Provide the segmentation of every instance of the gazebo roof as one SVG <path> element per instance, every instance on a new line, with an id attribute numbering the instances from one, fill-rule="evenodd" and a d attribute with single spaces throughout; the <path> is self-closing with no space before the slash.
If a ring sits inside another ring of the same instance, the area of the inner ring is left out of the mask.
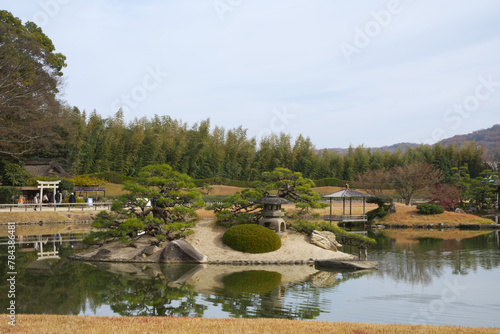
<path id="1" fill-rule="evenodd" d="M 361 192 L 349 189 L 345 189 L 343 190 L 326 195 L 322 196 L 324 198 L 358 198 L 375 197 L 375 196 Z"/>
<path id="2" fill-rule="evenodd" d="M 268 195 L 254 201 L 254 203 L 261 204 L 270 204 L 274 205 L 281 204 L 290 204 L 294 203 L 284 198 L 279 197 L 276 195 Z"/>

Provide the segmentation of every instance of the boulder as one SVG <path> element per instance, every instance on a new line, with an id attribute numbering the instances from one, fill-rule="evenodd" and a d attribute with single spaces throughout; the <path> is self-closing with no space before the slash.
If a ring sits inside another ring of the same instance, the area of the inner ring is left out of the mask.
<path id="1" fill-rule="evenodd" d="M 153 255 L 157 250 L 158 252 L 158 247 L 153 245 L 154 246 L 148 246 L 143 249 L 142 254 L 143 254 L 147 256 Z"/>
<path id="2" fill-rule="evenodd" d="M 358 270 L 375 269 L 379 262 L 370 261 L 354 260 L 340 260 L 327 259 L 323 260 L 315 260 L 315 268 L 320 269 L 322 268 L 339 269 Z"/>
<path id="3" fill-rule="evenodd" d="M 312 233 L 311 238 L 311 243 L 328 250 L 337 251 L 337 247 L 342 247 L 342 245 L 336 241 L 336 238 L 334 233 L 329 231 L 318 231 L 314 230 Z"/>
<path id="4" fill-rule="evenodd" d="M 109 258 L 111 254 L 111 250 L 107 249 L 100 249 L 96 254 L 91 257 L 91 260 L 100 260 Z"/>
<path id="5" fill-rule="evenodd" d="M 168 243 L 163 250 L 160 256 L 160 263 L 204 263 L 208 262 L 207 257 L 203 254 L 195 250 L 193 246 L 183 239 L 179 239 Z"/>
<path id="6" fill-rule="evenodd" d="M 457 213 L 461 214 L 465 214 L 465 211 L 460 208 L 456 208 L 454 212 Z"/>
<path id="7" fill-rule="evenodd" d="M 388 212 L 392 214 L 392 213 L 396 213 L 397 209 L 397 208 L 394 202 L 391 202 L 389 208 Z"/>

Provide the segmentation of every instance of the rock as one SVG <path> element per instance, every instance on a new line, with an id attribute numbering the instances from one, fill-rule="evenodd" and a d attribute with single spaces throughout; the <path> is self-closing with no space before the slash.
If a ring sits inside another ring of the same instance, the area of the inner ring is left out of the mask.
<path id="1" fill-rule="evenodd" d="M 378 262 L 371 261 L 351 260 L 331 260 L 328 259 L 324 260 L 316 260 L 315 265 L 316 268 L 325 268 L 323 267 L 334 269 L 347 269 L 351 270 L 352 269 L 357 270 L 370 269 L 374 269 L 378 264 Z"/>
<path id="2" fill-rule="evenodd" d="M 143 255 L 149 256 L 153 254 L 158 251 L 159 248 L 156 246 L 147 246 L 149 247 L 145 247 L 142 252 Z"/>
<path id="3" fill-rule="evenodd" d="M 389 208 L 388 212 L 391 213 L 396 213 L 397 209 L 395 203 L 393 202 L 391 202 Z"/>
<path id="4" fill-rule="evenodd" d="M 168 243 L 163 250 L 160 256 L 160 263 L 180 263 L 184 262 L 193 263 L 204 263 L 208 262 L 207 257 L 203 254 L 195 250 L 193 246 L 183 239 L 179 239 Z"/>
<path id="5" fill-rule="evenodd" d="M 342 247 L 342 245 L 336 241 L 336 238 L 334 233 L 329 231 L 318 231 L 314 230 L 312 233 L 311 238 L 311 243 L 328 250 L 337 251 L 337 247 Z"/>
<path id="6" fill-rule="evenodd" d="M 380 218 L 379 216 L 375 216 L 372 221 L 373 222 L 377 222 L 381 219 Z"/>
<path id="7" fill-rule="evenodd" d="M 111 251 L 112 250 L 107 249 L 100 249 L 96 254 L 91 257 L 92 260 L 99 260 L 110 257 Z"/>
<path id="8" fill-rule="evenodd" d="M 455 213 L 464 214 L 465 214 L 465 211 L 460 208 L 456 208 L 454 211 Z"/>

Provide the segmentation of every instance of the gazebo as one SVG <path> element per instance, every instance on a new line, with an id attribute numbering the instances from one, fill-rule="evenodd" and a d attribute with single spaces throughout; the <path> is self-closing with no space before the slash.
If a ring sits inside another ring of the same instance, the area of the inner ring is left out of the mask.
<path id="1" fill-rule="evenodd" d="M 262 212 L 262 216 L 259 220 L 259 225 L 261 225 L 273 229 L 277 233 L 286 231 L 286 225 L 284 219 L 283 220 L 284 213 L 281 209 L 281 204 L 291 204 L 292 202 L 284 198 L 279 197 L 276 195 L 267 195 L 259 199 L 254 202 L 255 203 L 264 205 Z"/>
<path id="2" fill-rule="evenodd" d="M 350 189 L 347 187 L 346 189 L 330 194 L 321 197 L 330 199 L 330 215 L 324 217 L 325 221 L 352 222 L 367 222 L 367 217 L 365 213 L 366 203 L 366 198 L 375 197 L 372 195 Z M 363 199 L 363 215 L 352 215 L 352 199 Z M 342 199 L 343 205 L 343 215 L 332 215 L 333 207 L 332 209 L 334 199 Z M 350 200 L 349 201 L 349 215 L 346 214 L 346 199 Z"/>

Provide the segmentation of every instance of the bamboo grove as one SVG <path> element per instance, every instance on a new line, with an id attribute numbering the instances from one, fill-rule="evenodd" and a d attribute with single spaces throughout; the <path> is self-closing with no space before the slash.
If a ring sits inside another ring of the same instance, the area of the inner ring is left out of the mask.
<path id="1" fill-rule="evenodd" d="M 363 146 L 349 147 L 347 154 L 340 154 L 334 151 L 317 150 L 309 138 L 298 136 L 294 141 L 290 135 L 283 133 L 275 134 L 262 138 L 259 142 L 254 138 L 248 138 L 247 130 L 242 127 L 227 130 L 218 126 L 212 126 L 209 118 L 191 126 L 168 116 L 155 116 L 150 119 L 144 118 L 134 120 L 126 125 L 122 112 L 118 111 L 113 117 L 103 118 L 94 111 L 88 116 L 74 107 L 67 115 L 72 118 L 71 127 L 65 131 L 72 134 L 66 143 L 60 143 L 49 152 L 40 152 L 28 158 L 56 158 L 64 167 L 75 175 L 108 172 L 114 172 L 128 176 L 136 176 L 142 167 L 154 164 L 170 164 L 176 171 L 188 174 L 195 179 L 222 177 L 234 180 L 251 181 L 259 178 L 262 173 L 281 167 L 302 173 L 304 177 L 313 179 L 334 178 L 345 180 L 354 180 L 357 174 L 370 170 L 385 170 L 418 162 L 427 162 L 439 168 L 443 173 L 445 183 L 452 175 L 452 168 L 466 166 L 471 177 L 477 177 L 486 167 L 483 158 L 483 149 L 472 142 L 465 143 L 459 147 L 455 144 L 444 147 L 438 143 L 432 146 L 423 145 L 414 149 L 409 148 L 404 152 L 399 148 L 394 152 L 367 149 Z M 331 147 L 335 146 L 335 137 L 332 136 Z"/>

